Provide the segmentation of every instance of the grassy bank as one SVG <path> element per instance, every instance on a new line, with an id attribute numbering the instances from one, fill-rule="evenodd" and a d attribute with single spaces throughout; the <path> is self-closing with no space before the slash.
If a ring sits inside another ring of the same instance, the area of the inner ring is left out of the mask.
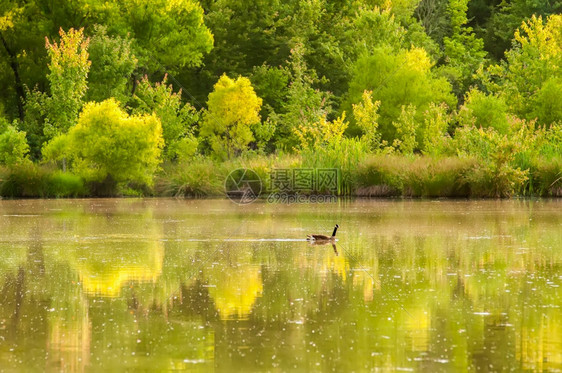
<path id="1" fill-rule="evenodd" d="M 224 196 L 224 181 L 231 171 L 240 168 L 250 168 L 259 175 L 267 192 L 270 185 L 270 173 L 276 169 L 323 168 L 335 168 L 339 170 L 336 194 L 343 196 L 382 197 L 429 197 L 502 198 L 516 196 L 562 197 L 562 159 L 547 159 L 526 160 L 526 168 L 503 164 L 495 164 L 474 158 L 464 157 L 399 156 L 395 155 L 362 155 L 347 151 L 345 157 L 335 157 L 319 153 L 293 155 L 240 157 L 226 162 L 215 162 L 207 158 L 200 158 L 181 164 L 164 164 L 156 176 L 153 186 L 139 185 L 120 185 L 100 193 L 99 184 L 93 185 L 86 182 L 79 176 L 44 166 L 29 164 L 0 169 L 0 196 L 7 198 L 51 198 L 97 196 L 144 196 L 205 197 Z"/>
<path id="2" fill-rule="evenodd" d="M 237 168 L 244 167 L 253 169 L 268 186 L 269 172 L 276 168 L 338 168 L 340 172 L 338 194 L 344 196 L 377 197 L 429 197 L 502 198 L 516 196 L 528 196 L 557 197 L 562 196 L 562 161 L 557 159 L 549 161 L 542 160 L 531 164 L 527 170 L 521 170 L 504 165 L 499 167 L 474 158 L 417 156 L 413 157 L 399 156 L 371 155 L 353 162 L 348 159 L 341 162 L 324 159 L 320 156 L 305 158 L 301 156 L 290 156 L 277 158 L 264 157 L 227 162 L 216 165 L 208 161 L 202 161 L 168 167 L 157 179 L 155 190 L 157 195 L 178 196 L 214 196 L 223 195 L 224 181 L 229 172 Z"/>

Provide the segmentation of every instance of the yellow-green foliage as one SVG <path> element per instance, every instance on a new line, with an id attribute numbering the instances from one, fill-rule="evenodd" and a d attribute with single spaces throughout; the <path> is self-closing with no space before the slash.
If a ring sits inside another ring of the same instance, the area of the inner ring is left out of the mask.
<path id="1" fill-rule="evenodd" d="M 466 175 L 467 180 L 471 187 L 472 193 L 479 196 L 492 197 L 508 197 L 523 189 L 523 183 L 527 180 L 528 170 L 522 169 L 516 164 L 516 157 L 533 145 L 534 123 L 529 125 L 523 121 L 511 120 L 509 134 L 502 134 L 490 127 L 486 129 L 467 126 L 456 130 L 453 148 L 457 149 L 458 155 L 462 157 L 475 157 L 480 160 L 479 165 Z"/>
<path id="2" fill-rule="evenodd" d="M 119 183 L 134 182 L 152 185 L 152 177 L 160 161 L 160 156 L 163 145 L 162 130 L 160 122 L 156 115 L 146 115 L 130 116 L 120 108 L 116 100 L 110 99 L 99 103 L 89 103 L 85 105 L 76 126 L 72 127 L 68 133 L 61 138 L 56 139 L 45 148 L 44 155 L 55 159 L 67 156 L 72 162 L 72 169 L 89 181 L 102 181 L 109 177 Z"/>
<path id="3" fill-rule="evenodd" d="M 507 133 L 509 129 L 508 118 L 508 108 L 503 98 L 496 95 L 487 95 L 475 88 L 466 93 L 465 102 L 459 113 L 459 121 L 463 124 L 473 124 L 479 127 L 487 128 L 491 127 L 502 133 Z"/>
<path id="4" fill-rule="evenodd" d="M 551 102 L 552 98 L 562 96 L 562 85 L 560 81 L 562 75 L 560 67 L 562 63 L 562 15 L 550 15 L 545 22 L 542 17 L 533 15 L 528 21 L 523 22 L 518 30 L 516 30 L 512 49 L 506 52 L 506 61 L 488 68 L 486 74 L 482 74 L 488 90 L 497 93 L 503 97 L 513 113 L 525 119 L 533 119 L 538 117 L 541 124 L 550 124 L 554 121 L 562 120 L 562 109 L 557 101 Z M 552 103 L 555 107 L 552 112 Z"/>
<path id="5" fill-rule="evenodd" d="M 0 120 L 0 164 L 9 165 L 19 164 L 25 161 L 29 152 L 29 145 L 27 144 L 25 132 L 19 131 L 12 126 L 7 124 L 1 117 Z"/>
<path id="6" fill-rule="evenodd" d="M 407 106 L 402 106 L 402 110 L 400 115 L 397 120 L 393 124 L 396 129 L 396 138 L 393 143 L 393 147 L 402 154 L 411 155 L 417 147 L 416 133 L 417 131 L 417 124 L 415 119 L 416 111 L 416 107 L 412 104 Z"/>
<path id="7" fill-rule="evenodd" d="M 351 80 L 349 84 L 348 100 L 351 104 L 361 102 L 364 90 L 372 90 L 372 99 L 381 102 L 379 110 L 378 127 L 383 139 L 390 143 L 397 138 L 396 129 L 392 124 L 398 122 L 402 112 L 402 107 L 412 106 L 416 109 L 414 122 L 422 123 L 423 114 L 431 103 L 446 103 L 448 107 L 456 107 L 456 99 L 451 93 L 451 87 L 448 81 L 441 77 L 437 77 L 431 72 L 432 62 L 424 48 L 413 48 L 397 52 L 389 47 L 376 48 L 368 55 L 363 55 L 355 62 Z M 412 147 L 408 143 L 407 148 Z"/>
<path id="8" fill-rule="evenodd" d="M 45 135 L 49 138 L 65 132 L 75 123 L 82 105 L 82 101 L 87 89 L 87 76 L 91 63 L 88 59 L 88 49 L 89 39 L 84 38 L 83 29 L 77 30 L 71 28 L 67 33 L 61 28 L 59 32 L 60 36 L 60 42 L 51 42 L 46 38 L 46 48 L 50 58 L 48 79 L 50 83 L 51 96 L 47 102 L 46 112 L 47 118 L 44 130 Z"/>
<path id="9" fill-rule="evenodd" d="M 208 109 L 205 113 L 200 131 L 200 135 L 208 140 L 214 153 L 221 158 L 229 158 L 243 151 L 254 138 L 250 126 L 259 122 L 262 99 L 257 96 L 248 78 L 240 77 L 234 80 L 223 74 L 214 87 L 214 91 L 209 94 Z"/>
<path id="10" fill-rule="evenodd" d="M 362 130 L 363 134 L 362 137 L 367 143 L 372 151 L 380 148 L 381 144 L 381 135 L 378 129 L 378 119 L 379 117 L 378 110 L 380 106 L 380 101 L 373 101 L 372 96 L 372 91 L 363 91 L 362 100 L 357 104 L 353 104 L 353 115 L 358 127 Z"/>
<path id="11" fill-rule="evenodd" d="M 451 117 L 447 112 L 447 106 L 443 103 L 439 105 L 432 103 L 424 114 L 422 131 L 421 132 L 421 148 L 423 153 L 426 154 L 435 156 L 443 153 L 450 138 L 447 132 L 451 118 Z"/>
<path id="12" fill-rule="evenodd" d="M 313 149 L 322 145 L 335 143 L 341 141 L 344 132 L 348 125 L 348 124 L 345 120 L 345 111 L 342 115 L 333 121 L 328 121 L 325 115 L 320 117 L 317 122 L 309 123 L 311 122 L 306 122 L 295 128 L 294 127 L 294 132 L 298 139 L 300 144 L 300 149 L 306 149 L 308 148 Z"/>
<path id="13" fill-rule="evenodd" d="M 161 83 L 151 84 L 146 75 L 139 83 L 134 96 L 134 101 L 137 106 L 133 111 L 134 114 L 150 114 L 154 112 L 160 120 L 162 125 L 164 144 L 164 158 L 170 160 L 177 160 L 181 161 L 189 159 L 196 153 L 198 144 L 197 138 L 193 137 L 193 131 L 196 123 L 199 118 L 199 114 L 194 107 L 187 103 L 183 103 L 181 99 L 181 91 L 174 93 L 172 86 L 167 84 L 167 77 L 166 75 Z"/>

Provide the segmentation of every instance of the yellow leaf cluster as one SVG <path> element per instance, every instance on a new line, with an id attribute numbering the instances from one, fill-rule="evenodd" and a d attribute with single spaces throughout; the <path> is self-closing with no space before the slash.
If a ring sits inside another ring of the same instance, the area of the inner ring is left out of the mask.
<path id="1" fill-rule="evenodd" d="M 341 140 L 344 132 L 348 126 L 348 122 L 345 121 L 345 112 L 339 117 L 332 121 L 328 121 L 325 115 L 321 116 L 316 122 L 310 123 L 304 123 L 294 129 L 294 132 L 300 143 L 302 149 L 312 148 L 326 144 L 332 144 Z"/>
<path id="2" fill-rule="evenodd" d="M 8 11 L 2 16 L 0 16 L 0 31 L 6 31 L 10 29 L 14 28 L 14 19 L 20 15 L 22 11 L 22 8 L 15 8 Z"/>

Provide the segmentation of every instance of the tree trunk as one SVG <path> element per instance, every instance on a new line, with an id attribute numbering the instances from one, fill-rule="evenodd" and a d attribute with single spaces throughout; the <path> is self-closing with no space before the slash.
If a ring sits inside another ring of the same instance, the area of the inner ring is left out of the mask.
<path id="1" fill-rule="evenodd" d="M 25 98 L 25 93 L 21 79 L 19 73 L 19 65 L 17 60 L 17 56 L 9 47 L 3 35 L 0 32 L 0 38 L 5 49 L 10 58 L 10 65 L 13 71 L 15 80 L 15 86 L 17 97 L 17 103 L 19 118 L 22 122 L 24 119 L 24 109 L 23 105 Z"/>

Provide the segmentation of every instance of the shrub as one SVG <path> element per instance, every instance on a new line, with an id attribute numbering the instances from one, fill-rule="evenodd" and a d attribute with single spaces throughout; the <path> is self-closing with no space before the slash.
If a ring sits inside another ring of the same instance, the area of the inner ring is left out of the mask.
<path id="1" fill-rule="evenodd" d="M 116 186 L 134 182 L 150 186 L 153 182 L 153 175 L 160 161 L 161 150 L 163 145 L 161 124 L 155 115 L 149 115 L 129 116 L 121 109 L 115 100 L 110 99 L 100 103 L 90 103 L 85 106 L 77 125 L 71 128 L 67 135 L 63 135 L 63 140 L 56 140 L 55 144 L 63 148 L 62 153 L 67 156 L 72 163 L 72 169 L 88 182 L 105 184 L 112 180 Z M 57 141 L 67 142 L 63 147 Z"/>
<path id="2" fill-rule="evenodd" d="M 9 165 L 13 165 L 22 163 L 28 159 L 29 147 L 26 140 L 26 136 L 25 132 L 19 131 L 14 127 L 9 125 L 2 129 L 2 125 L 0 125 L 0 164 Z"/>
<path id="3" fill-rule="evenodd" d="M 493 95 L 487 95 L 476 89 L 472 89 L 467 93 L 463 110 L 461 110 L 462 122 L 465 123 L 474 123 L 477 127 L 488 128 L 493 128 L 503 135 L 509 131 L 508 115 L 507 117 L 508 108 L 503 98 Z"/>

